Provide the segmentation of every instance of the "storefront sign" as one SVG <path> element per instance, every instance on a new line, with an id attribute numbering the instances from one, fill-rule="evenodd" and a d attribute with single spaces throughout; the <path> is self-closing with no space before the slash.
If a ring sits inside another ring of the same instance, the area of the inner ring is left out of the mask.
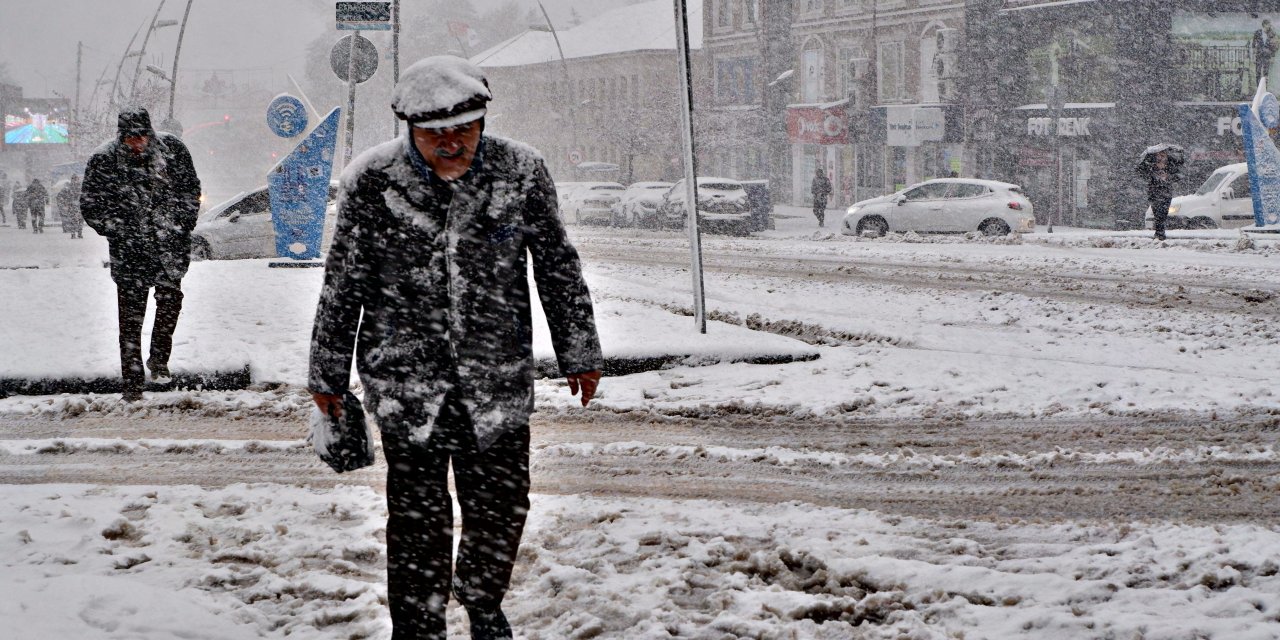
<path id="1" fill-rule="evenodd" d="M 1067 117 L 1057 118 L 1055 128 L 1054 118 L 1043 117 L 1039 118 L 1027 118 L 1027 134 L 1033 136 L 1052 136 L 1056 132 L 1059 137 L 1081 137 L 1091 135 L 1090 128 L 1091 117 Z"/>
<path id="2" fill-rule="evenodd" d="M 848 144 L 848 122 L 845 108 L 846 100 L 828 105 L 800 105 L 787 107 L 787 126 L 789 139 L 794 143 L 802 143 L 826 145 Z"/>
<path id="3" fill-rule="evenodd" d="M 945 136 L 945 115 L 943 109 L 935 107 L 918 107 L 905 106 L 901 107 L 887 107 L 886 112 L 886 145 L 893 147 L 910 147 L 919 146 L 924 142 L 942 142 Z"/>
<path id="4" fill-rule="evenodd" d="M 1229 132 L 1237 136 L 1243 136 L 1242 125 L 1242 121 L 1240 117 L 1220 116 L 1217 119 L 1217 135 L 1222 136 L 1228 135 Z"/>

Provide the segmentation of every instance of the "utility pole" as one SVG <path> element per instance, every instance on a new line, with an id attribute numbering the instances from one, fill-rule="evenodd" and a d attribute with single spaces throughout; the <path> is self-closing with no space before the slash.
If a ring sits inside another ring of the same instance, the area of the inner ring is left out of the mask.
<path id="1" fill-rule="evenodd" d="M 79 40 L 77 48 L 76 82 L 75 101 L 73 107 L 71 121 L 78 126 L 79 120 L 79 112 L 81 85 L 82 55 L 83 53 L 83 42 Z"/>
<path id="2" fill-rule="evenodd" d="M 393 69 L 393 88 L 398 85 L 400 72 L 399 47 L 400 25 L 400 0 L 392 0 L 392 47 Z M 399 134 L 400 124 L 399 118 L 392 117 L 393 125 L 392 138 L 396 137 Z"/>
<path id="3" fill-rule="evenodd" d="M 685 161 L 685 200 L 688 217 L 687 223 L 691 247 L 691 270 L 693 281 L 695 323 L 700 334 L 706 334 L 706 318 L 704 284 L 698 213 L 697 172 L 695 141 L 693 127 L 693 98 L 686 0 L 674 0 L 679 71 L 681 83 L 681 131 L 684 143 Z"/>

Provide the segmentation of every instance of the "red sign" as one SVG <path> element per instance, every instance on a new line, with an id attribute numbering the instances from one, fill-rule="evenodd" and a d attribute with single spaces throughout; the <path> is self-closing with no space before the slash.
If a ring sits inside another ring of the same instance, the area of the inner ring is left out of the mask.
<path id="1" fill-rule="evenodd" d="M 792 107 L 787 108 L 787 126 L 789 139 L 793 142 L 827 145 L 844 144 L 848 143 L 848 124 L 844 103 L 833 106 L 823 107 L 814 106 Z"/>

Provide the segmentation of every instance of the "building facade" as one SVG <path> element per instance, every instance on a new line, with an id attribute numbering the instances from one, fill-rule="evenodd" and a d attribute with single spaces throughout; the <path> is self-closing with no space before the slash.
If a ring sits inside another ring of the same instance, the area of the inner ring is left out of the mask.
<path id="1" fill-rule="evenodd" d="M 484 69 L 495 95 L 485 122 L 491 131 L 529 143 L 543 152 L 555 180 L 606 180 L 623 182 L 678 179 L 683 176 L 678 57 L 670 3 L 662 0 L 623 7 L 561 32 L 531 30 L 471 58 Z M 699 19 L 690 19 L 694 78 L 707 76 L 700 54 L 702 26 Z M 695 100 L 704 100 L 704 87 L 695 82 Z M 690 1 L 690 11 L 701 17 L 701 4 Z"/>

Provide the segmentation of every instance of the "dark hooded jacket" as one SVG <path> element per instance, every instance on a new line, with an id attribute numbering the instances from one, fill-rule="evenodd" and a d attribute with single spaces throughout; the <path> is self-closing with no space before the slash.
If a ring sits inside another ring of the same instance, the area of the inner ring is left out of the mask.
<path id="1" fill-rule="evenodd" d="M 553 184 L 541 157 L 534 148 L 485 134 L 470 172 L 447 184 L 432 175 L 406 136 L 366 151 L 344 171 L 337 223 L 312 336 L 309 388 L 314 392 L 342 394 L 348 386 L 354 349 L 369 411 L 383 430 L 403 429 L 411 440 L 426 442 L 447 392 L 457 391 L 472 420 L 481 451 L 507 432 L 527 424 L 534 402 L 531 307 L 526 255 L 532 256 L 533 273 L 562 375 L 599 370 L 603 364 L 589 291 L 582 277 L 579 260 L 559 217 Z"/>
<path id="2" fill-rule="evenodd" d="M 42 211 L 46 209 L 49 201 L 48 192 L 38 179 L 31 182 L 26 191 L 27 207 L 30 212 Z"/>
<path id="3" fill-rule="evenodd" d="M 200 184 L 187 148 L 176 136 L 154 132 L 146 110 L 138 109 L 120 113 L 118 138 L 98 148 L 87 163 L 81 193 L 81 213 L 86 223 L 109 241 L 112 279 L 122 285 L 149 287 L 163 282 L 177 285 L 189 267 L 190 237 L 199 209 Z M 150 137 L 148 148 L 139 156 L 123 143 L 128 135 L 146 135 Z"/>

